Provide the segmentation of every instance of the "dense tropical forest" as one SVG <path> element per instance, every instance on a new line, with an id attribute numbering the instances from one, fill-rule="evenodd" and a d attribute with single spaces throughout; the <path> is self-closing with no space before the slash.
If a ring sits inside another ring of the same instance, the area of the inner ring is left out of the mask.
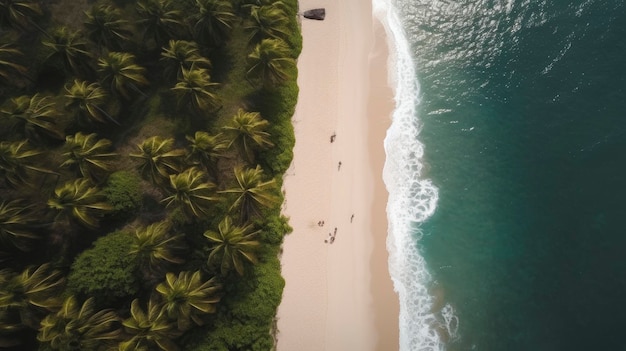
<path id="1" fill-rule="evenodd" d="M 283 175 L 291 162 L 294 139 L 291 121 L 298 93 L 295 61 L 301 49 L 296 0 L 0 0 L 0 348 L 18 350 L 194 350 L 270 350 L 274 348 L 275 316 L 284 285 L 279 262 L 280 246 L 290 227 L 281 213 Z"/>

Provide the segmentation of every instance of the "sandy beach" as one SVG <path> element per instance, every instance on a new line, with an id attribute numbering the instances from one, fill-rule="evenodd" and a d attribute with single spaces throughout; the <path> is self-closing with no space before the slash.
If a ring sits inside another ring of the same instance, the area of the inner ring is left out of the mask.
<path id="1" fill-rule="evenodd" d="M 301 0 L 300 11 L 321 7 L 327 8 L 325 21 L 302 20 L 304 47 L 298 62 L 300 95 L 293 120 L 296 137 L 293 162 L 285 177 L 284 188 L 286 195 L 284 212 L 294 230 L 285 240 L 281 262 L 286 284 L 278 314 L 278 351 L 313 350 L 345 351 L 350 350 L 398 350 L 398 300 L 388 273 L 386 246 L 387 224 L 385 208 L 388 195 L 381 178 L 384 159 L 383 140 L 390 121 L 394 95 L 387 84 L 387 46 L 384 30 L 373 16 L 370 2 L 355 0 Z"/>

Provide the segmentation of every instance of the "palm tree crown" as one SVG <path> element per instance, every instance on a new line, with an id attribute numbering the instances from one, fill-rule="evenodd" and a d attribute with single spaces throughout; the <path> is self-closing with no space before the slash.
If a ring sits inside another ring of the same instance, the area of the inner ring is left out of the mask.
<path id="1" fill-rule="evenodd" d="M 10 100 L 9 104 L 0 110 L 1 115 L 12 120 L 14 128 L 28 138 L 32 140 L 38 140 L 42 134 L 48 135 L 58 139 L 62 139 L 61 133 L 57 130 L 56 119 L 59 115 L 54 102 L 49 96 L 43 96 L 38 93 L 32 96 L 23 95 Z"/>
<path id="2" fill-rule="evenodd" d="M 167 77 L 180 79 L 182 76 L 183 69 L 189 70 L 193 67 L 206 69 L 208 71 L 211 67 L 211 62 L 206 58 L 201 55 L 196 43 L 191 41 L 179 40 L 170 40 L 161 53 L 161 62 L 163 63 L 166 74 Z"/>
<path id="3" fill-rule="evenodd" d="M 217 174 L 217 159 L 222 156 L 228 147 L 228 144 L 221 133 L 215 135 L 211 135 L 203 131 L 198 131 L 192 136 L 187 136 L 186 138 L 189 142 L 189 148 L 186 159 L 188 163 L 202 167 L 214 176 Z"/>
<path id="4" fill-rule="evenodd" d="M 107 99 L 107 95 L 104 89 L 102 89 L 99 83 L 89 83 L 85 81 L 78 80 L 74 80 L 71 86 L 65 86 L 66 93 L 65 97 L 69 99 L 64 106 L 78 109 L 78 116 L 91 120 L 103 123 L 110 121 L 118 125 L 121 124 L 111 117 L 103 107 Z"/>
<path id="5" fill-rule="evenodd" d="M 22 29 L 26 28 L 29 23 L 32 23 L 32 17 L 41 16 L 43 13 L 39 4 L 31 1 L 23 0 L 0 0 L 0 28 L 4 28 L 9 27 Z"/>
<path id="6" fill-rule="evenodd" d="M 259 165 L 258 167 L 249 169 L 235 168 L 234 172 L 237 183 L 234 187 L 226 190 L 220 191 L 220 193 L 232 194 L 235 196 L 230 209 L 231 211 L 238 208 L 240 212 L 240 217 L 243 222 L 248 221 L 252 216 L 260 214 L 260 207 L 269 207 L 278 202 L 277 197 L 271 193 L 275 184 L 275 180 L 263 181 L 264 176 L 263 171 Z"/>
<path id="7" fill-rule="evenodd" d="M 218 231 L 206 231 L 204 235 L 213 245 L 208 260 L 209 266 L 218 262 L 222 275 L 226 275 L 231 268 L 234 268 L 239 275 L 243 275 L 244 271 L 244 259 L 256 265 L 257 261 L 254 251 L 260 246 L 260 242 L 253 239 L 260 231 L 251 231 L 252 224 L 241 227 L 233 225 L 232 219 L 228 216 L 222 220 L 218 226 Z"/>
<path id="8" fill-rule="evenodd" d="M 230 33 L 232 26 L 237 19 L 231 2 L 227 0 L 196 0 L 196 5 L 198 9 L 198 13 L 195 17 L 194 31 L 196 35 L 201 43 L 219 45 L 227 38 Z"/>
<path id="9" fill-rule="evenodd" d="M 24 205 L 21 201 L 15 200 L 11 201 L 2 201 L 0 204 L 0 241 L 3 247 L 13 246 L 22 251 L 30 251 L 31 247 L 30 244 L 34 241 L 40 237 L 31 230 L 38 225 L 38 221 L 36 215 L 32 210 L 32 206 Z"/>
<path id="10" fill-rule="evenodd" d="M 52 49 L 51 53 L 48 55 L 47 60 L 56 56 L 60 58 L 68 71 L 78 74 L 85 72 L 92 57 L 87 46 L 87 42 L 83 39 L 84 35 L 79 31 L 73 31 L 66 27 L 60 27 L 53 31 L 50 37 L 49 37 L 41 43 L 44 45 Z"/>
<path id="11" fill-rule="evenodd" d="M 207 180 L 207 174 L 194 166 L 178 174 L 170 175 L 170 187 L 167 189 L 170 195 L 162 200 L 169 207 L 172 205 L 182 209 L 184 213 L 191 217 L 200 218 L 207 216 L 211 203 L 218 200 L 214 195 L 213 189 L 215 188 L 215 185 Z"/>
<path id="12" fill-rule="evenodd" d="M 105 197 L 102 191 L 96 187 L 91 185 L 90 181 L 84 178 L 80 178 L 73 181 L 70 181 L 56 188 L 53 195 L 48 201 L 48 207 L 57 212 L 57 218 L 63 218 L 68 220 L 73 219 L 77 220 L 81 224 L 93 228 L 98 226 L 98 218 L 108 211 L 112 210 L 112 206 L 104 201 Z"/>
<path id="13" fill-rule="evenodd" d="M 82 176 L 95 180 L 99 179 L 102 174 L 111 170 L 111 160 L 118 155 L 110 152 L 112 143 L 107 139 L 97 139 L 97 135 L 94 133 L 87 135 L 79 132 L 74 135 L 67 136 L 65 144 L 63 148 L 64 151 L 63 156 L 65 160 L 60 167 L 73 167 L 77 169 Z"/>
<path id="14" fill-rule="evenodd" d="M 181 334 L 168 319 L 166 314 L 158 302 L 151 298 L 148 302 L 147 309 L 145 312 L 141 307 L 138 299 L 133 300 L 130 311 L 132 316 L 122 322 L 127 333 L 133 336 L 131 339 L 120 343 L 118 351 L 152 350 L 177 351 L 178 349 L 172 340 Z"/>
<path id="15" fill-rule="evenodd" d="M 12 44 L 2 44 L 0 47 L 0 79 L 6 82 L 11 82 L 14 73 L 23 74 L 27 71 L 26 67 L 18 63 L 19 59 L 23 56 L 23 53 Z"/>
<path id="16" fill-rule="evenodd" d="M 190 106 L 195 111 L 199 113 L 213 111 L 219 104 L 219 100 L 217 95 L 211 91 L 212 87 L 219 84 L 211 82 L 208 70 L 192 66 L 189 70 L 182 68 L 182 75 L 177 84 L 171 89 L 178 97 L 179 104 Z"/>
<path id="17" fill-rule="evenodd" d="M 261 79 L 265 87 L 273 87 L 286 81 L 289 77 L 288 70 L 292 69 L 295 65 L 295 60 L 290 57 L 291 53 L 290 49 L 284 41 L 280 39 L 263 39 L 260 43 L 256 45 L 252 52 L 248 57 L 248 69 L 246 73 L 248 77 L 253 78 Z"/>
<path id="18" fill-rule="evenodd" d="M 251 163 L 254 159 L 254 151 L 258 148 L 263 149 L 274 145 L 270 140 L 270 134 L 265 131 L 269 124 L 267 120 L 262 119 L 258 112 L 249 112 L 239 109 L 237 113 L 233 118 L 230 123 L 222 128 L 228 141 L 229 139 L 228 148 L 232 148 L 233 146 L 237 146 L 243 154 L 246 159 Z"/>
<path id="19" fill-rule="evenodd" d="M 289 21 L 285 12 L 281 9 L 279 4 L 273 4 L 271 5 L 265 5 L 261 6 L 255 5 L 250 6 L 250 16 L 244 29 L 249 32 L 249 41 L 256 44 L 263 39 L 273 38 L 280 39 L 286 39 L 289 35 L 287 28 Z M 283 2 L 277 1 L 277 3 L 281 3 Z"/>
<path id="20" fill-rule="evenodd" d="M 144 77 L 145 69 L 135 63 L 135 55 L 123 52 L 111 52 L 98 60 L 99 71 L 103 85 L 108 86 L 111 92 L 115 92 L 119 93 L 126 98 L 130 98 L 129 88 L 141 94 L 143 94 L 138 87 L 148 85 L 148 80 Z"/>
<path id="21" fill-rule="evenodd" d="M 142 29 L 144 42 L 152 38 L 157 46 L 161 46 L 164 41 L 175 36 L 183 31 L 184 25 L 181 11 L 171 9 L 172 5 L 170 0 L 139 0 L 136 9 L 140 18 L 137 23 Z"/>
<path id="22" fill-rule="evenodd" d="M 122 331 L 116 328 L 114 324 L 120 320 L 113 311 L 108 309 L 99 311 L 95 310 L 94 298 L 89 298 L 81 306 L 76 300 L 74 296 L 70 296 L 65 299 L 61 308 L 57 313 L 49 315 L 42 320 L 37 339 L 48 346 L 51 350 L 68 351 L 83 351 L 103 349 L 103 345 L 110 343 L 118 338 Z"/>
<path id="23" fill-rule="evenodd" d="M 87 18 L 84 24 L 87 29 L 89 38 L 99 46 L 104 46 L 110 50 L 121 50 L 123 43 L 130 41 L 133 33 L 126 28 L 128 21 L 121 19 L 121 12 L 117 9 L 109 5 L 102 4 L 93 6 L 90 11 L 86 12 Z"/>
<path id="24" fill-rule="evenodd" d="M 170 235 L 170 224 L 166 222 L 159 222 L 137 230 L 135 232 L 134 240 L 129 252 L 132 255 L 137 257 L 140 262 L 150 268 L 156 268 L 165 261 L 172 263 L 182 263 L 183 260 L 175 256 L 173 252 L 180 247 L 180 239 L 184 236 L 181 234 Z"/>
<path id="25" fill-rule="evenodd" d="M 57 311 L 61 304 L 59 294 L 65 281 L 60 271 L 51 271 L 49 264 L 44 264 L 37 267 L 31 266 L 27 268 L 20 274 L 14 275 L 10 271 L 5 269 L 0 271 L 0 310 L 17 310 L 20 315 L 21 324 L 37 329 L 39 322 L 38 316 L 41 311 Z"/>
<path id="26" fill-rule="evenodd" d="M 185 153 L 183 149 L 174 149 L 174 140 L 170 138 L 166 139 L 156 136 L 147 139 L 138 146 L 140 153 L 130 154 L 129 156 L 136 158 L 140 161 L 138 167 L 143 178 L 150 180 L 156 185 L 162 185 L 165 180 L 169 180 L 169 175 L 180 172 L 182 158 Z"/>
<path id="27" fill-rule="evenodd" d="M 50 171 L 35 166 L 37 157 L 43 153 L 41 151 L 35 150 L 30 147 L 27 140 L 15 142 L 0 142 L 0 176 L 5 179 L 6 184 L 14 188 L 17 188 L 22 185 L 32 185 L 29 181 L 29 170 L 45 173 L 50 173 Z"/>
<path id="28" fill-rule="evenodd" d="M 163 302 L 163 309 L 169 318 L 177 321 L 179 330 L 182 331 L 189 329 L 191 320 L 198 325 L 203 325 L 201 315 L 215 312 L 216 306 L 220 299 L 215 293 L 221 288 L 215 281 L 215 277 L 208 280 L 202 280 L 200 271 L 192 272 L 183 271 L 179 273 L 178 278 L 174 273 L 168 272 L 166 275 L 166 280 L 157 286 L 156 290 L 160 295 Z"/>

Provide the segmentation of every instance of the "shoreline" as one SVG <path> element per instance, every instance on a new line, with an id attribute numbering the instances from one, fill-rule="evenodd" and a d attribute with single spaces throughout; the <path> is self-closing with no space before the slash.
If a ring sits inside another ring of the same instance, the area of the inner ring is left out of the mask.
<path id="1" fill-rule="evenodd" d="M 386 246 L 387 228 L 386 206 L 388 195 L 382 179 L 385 156 L 383 143 L 394 106 L 392 89 L 387 84 L 387 44 L 384 28 L 373 15 L 371 3 L 364 4 L 356 0 L 333 1 L 329 0 L 301 0 L 300 11 L 318 7 L 326 7 L 327 15 L 324 21 L 302 20 L 303 50 L 298 62 L 300 94 L 293 121 L 296 137 L 293 161 L 285 176 L 284 188 L 286 195 L 283 211 L 294 231 L 285 238 L 281 263 L 286 284 L 277 315 L 278 339 L 277 350 L 397 350 L 399 342 L 399 303 L 389 275 Z"/>

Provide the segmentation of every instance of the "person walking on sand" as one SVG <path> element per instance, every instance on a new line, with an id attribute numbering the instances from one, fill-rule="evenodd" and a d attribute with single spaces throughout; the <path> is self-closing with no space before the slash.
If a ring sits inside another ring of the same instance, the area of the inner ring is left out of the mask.
<path id="1" fill-rule="evenodd" d="M 338 172 L 340 170 L 342 163 L 343 162 L 339 161 L 338 166 Z"/>

